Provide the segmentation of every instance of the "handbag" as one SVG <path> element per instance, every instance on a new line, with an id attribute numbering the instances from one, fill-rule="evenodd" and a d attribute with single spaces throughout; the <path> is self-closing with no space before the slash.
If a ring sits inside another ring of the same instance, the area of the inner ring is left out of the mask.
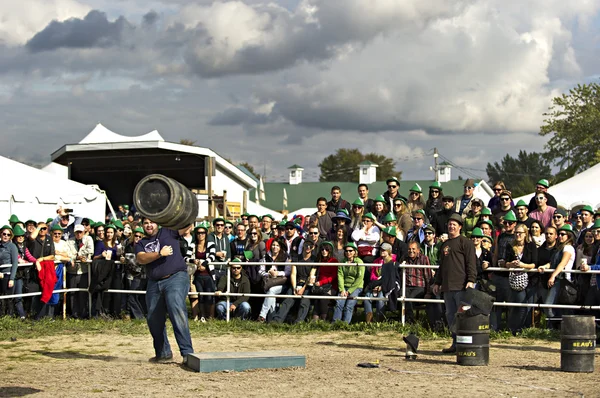
<path id="1" fill-rule="evenodd" d="M 324 284 L 326 285 L 317 286 L 313 286 L 311 291 L 311 295 L 326 296 L 331 295 L 332 284 Z"/>
<path id="2" fill-rule="evenodd" d="M 571 305 L 576 304 L 579 292 L 577 284 L 566 279 L 560 279 L 560 286 L 558 295 L 557 300 L 559 304 L 566 305 Z"/>
<path id="3" fill-rule="evenodd" d="M 524 290 L 528 285 L 528 276 L 526 272 L 515 271 L 511 271 L 509 274 L 509 284 L 512 290 L 519 292 Z"/>
<path id="4" fill-rule="evenodd" d="M 358 249 L 358 255 L 359 257 L 372 256 L 373 251 L 373 247 L 369 246 L 359 246 Z"/>
<path id="5" fill-rule="evenodd" d="M 272 287 L 285 285 L 287 282 L 288 278 L 284 276 L 279 276 L 275 277 L 263 277 L 263 288 L 265 292 L 269 290 Z"/>

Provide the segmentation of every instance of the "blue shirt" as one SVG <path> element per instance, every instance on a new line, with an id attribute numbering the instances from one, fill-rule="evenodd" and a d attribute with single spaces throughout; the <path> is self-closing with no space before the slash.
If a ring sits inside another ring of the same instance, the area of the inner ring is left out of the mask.
<path id="1" fill-rule="evenodd" d="M 173 255 L 161 257 L 150 263 L 146 264 L 146 273 L 148 278 L 154 280 L 159 280 L 169 275 L 182 271 L 187 272 L 187 268 L 180 250 L 179 235 L 178 231 L 172 230 L 164 227 L 159 230 L 157 234 L 151 237 L 145 237 L 138 242 L 135 248 L 136 254 L 141 252 L 150 253 L 159 253 L 162 248 L 170 245 L 173 249 Z"/>
<path id="2" fill-rule="evenodd" d="M 0 242 L 0 265 L 11 265 L 11 268 L 0 268 L 0 272 L 6 274 L 10 274 L 9 279 L 14 281 L 18 265 L 18 251 L 16 246 L 13 242 L 8 242 L 4 243 Z"/>

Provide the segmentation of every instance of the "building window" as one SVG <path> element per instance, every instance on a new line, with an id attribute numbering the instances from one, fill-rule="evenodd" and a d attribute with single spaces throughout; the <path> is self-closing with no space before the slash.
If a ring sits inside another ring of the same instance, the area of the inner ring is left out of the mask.
<path id="1" fill-rule="evenodd" d="M 440 174 L 443 175 L 445 174 L 445 170 L 443 167 L 440 171 Z"/>
<path id="2" fill-rule="evenodd" d="M 367 169 L 365 168 L 363 169 L 362 170 L 362 174 L 365 175 L 367 174 Z"/>
<path id="3" fill-rule="evenodd" d="M 296 171 L 291 171 L 291 177 L 296 177 Z"/>

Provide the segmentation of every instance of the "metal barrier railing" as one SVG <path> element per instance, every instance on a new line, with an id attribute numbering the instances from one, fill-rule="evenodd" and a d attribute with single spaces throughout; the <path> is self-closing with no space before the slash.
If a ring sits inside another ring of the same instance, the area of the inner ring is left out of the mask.
<path id="1" fill-rule="evenodd" d="M 227 291 L 217 295 L 213 292 L 189 292 L 188 295 L 196 295 L 222 297 L 226 297 L 226 321 L 230 321 L 230 297 L 292 298 L 297 299 L 307 298 L 314 299 L 338 300 L 357 299 L 364 301 L 388 301 L 387 297 L 352 297 L 305 295 L 270 294 L 246 293 L 230 293 L 231 274 L 229 264 L 235 263 L 227 260 L 226 262 L 212 262 L 212 266 L 226 266 L 226 274 L 222 277 L 227 277 Z M 444 299 L 406 298 L 406 270 L 411 268 L 430 269 L 435 270 L 440 267 L 436 265 L 404 264 L 398 265 L 402 272 L 401 295 L 397 299 L 401 304 L 401 323 L 405 325 L 406 302 L 444 304 Z M 600 310 L 600 306 L 524 303 L 504 302 L 494 302 L 493 306 L 512 307 L 549 308 L 584 310 Z M 273 266 L 282 265 L 289 266 L 294 265 L 323 267 L 356 266 L 356 263 L 315 263 L 272 262 L 266 263 L 262 262 L 234 262 L 237 264 L 252 266 Z M 66 288 L 66 278 L 63 278 L 63 289 L 56 290 L 52 293 L 64 293 L 63 306 L 63 317 L 66 317 L 66 293 L 77 292 L 88 292 L 88 305 L 89 313 L 92 314 L 92 294 L 87 288 Z M 505 272 L 516 271 L 540 274 L 537 268 L 532 269 L 514 268 L 488 267 L 484 272 Z M 107 289 L 105 293 L 138 294 L 146 294 L 145 290 L 131 290 Z M 560 271 L 564 274 L 600 274 L 600 270 L 592 270 L 584 271 L 571 269 Z M 0 299 L 37 296 L 43 294 L 40 292 L 26 293 L 0 296 Z M 366 267 L 381 267 L 381 264 L 372 264 L 361 264 Z M 21 267 L 32 266 L 34 263 L 25 263 L 17 265 Z M 553 273 L 555 269 L 545 269 L 544 273 Z M 91 272 L 88 272 L 88 287 L 91 282 Z M 10 265 L 0 265 L 0 269 L 13 267 Z M 121 264 L 117 260 L 115 263 Z"/>

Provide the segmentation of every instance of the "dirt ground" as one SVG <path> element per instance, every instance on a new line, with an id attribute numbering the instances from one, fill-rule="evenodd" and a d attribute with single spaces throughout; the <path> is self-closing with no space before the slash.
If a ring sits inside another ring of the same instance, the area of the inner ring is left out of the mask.
<path id="1" fill-rule="evenodd" d="M 405 361 L 401 336 L 390 333 L 371 335 L 360 333 L 337 332 L 282 336 L 229 335 L 193 339 L 195 351 L 243 351 L 285 349 L 306 355 L 308 365 L 303 369 L 255 370 L 240 372 L 196 373 L 180 366 L 181 358 L 177 354 L 171 363 L 154 364 L 147 361 L 154 354 L 149 336 L 125 336 L 117 334 L 82 334 L 0 343 L 0 396 L 63 397 L 91 396 L 96 397 L 187 397 L 363 397 L 400 396 L 461 396 L 538 397 L 600 396 L 598 377 L 600 361 L 596 358 L 596 371 L 592 373 L 560 373 L 560 343 L 513 339 L 505 343 L 493 342 L 490 351 L 490 365 L 486 367 L 468 367 L 456 365 L 456 356 L 440 354 L 440 349 L 449 344 L 447 340 L 421 342 L 417 361 Z M 357 363 L 380 360 L 380 368 L 368 369 L 356 367 Z M 174 346 L 174 337 L 169 338 Z"/>

